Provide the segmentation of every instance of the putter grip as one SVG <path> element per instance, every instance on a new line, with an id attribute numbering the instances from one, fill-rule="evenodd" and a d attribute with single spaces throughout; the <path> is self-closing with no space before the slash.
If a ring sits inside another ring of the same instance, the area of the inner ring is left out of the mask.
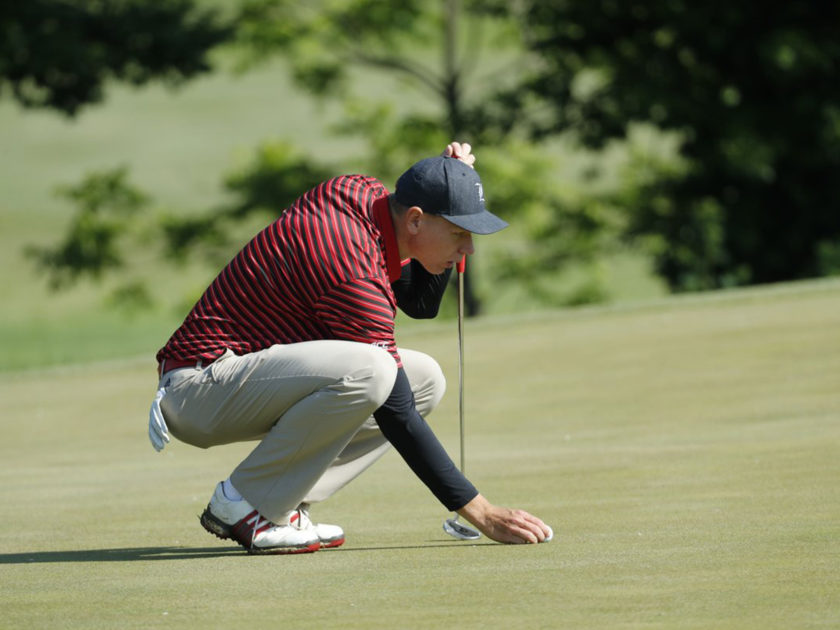
<path id="1" fill-rule="evenodd" d="M 457 263 L 457 269 L 458 273 L 464 273 L 466 264 L 466 256 L 464 255 L 461 260 Z"/>

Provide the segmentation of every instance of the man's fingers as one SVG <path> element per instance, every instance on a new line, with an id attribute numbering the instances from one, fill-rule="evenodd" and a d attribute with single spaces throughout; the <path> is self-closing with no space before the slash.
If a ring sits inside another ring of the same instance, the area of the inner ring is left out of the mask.
<path id="1" fill-rule="evenodd" d="M 548 529 L 548 533 L 544 539 L 540 542 L 546 543 L 544 542 L 550 542 L 553 538 L 553 531 L 551 527 L 550 526 L 546 526 Z"/>
<path id="2" fill-rule="evenodd" d="M 536 529 L 531 531 L 539 532 L 539 542 L 543 542 L 544 540 L 553 536 L 553 532 L 550 526 L 549 526 L 539 518 L 530 514 L 527 514 L 526 518 Z"/>
<path id="3" fill-rule="evenodd" d="M 553 535 L 552 529 L 540 519 L 527 512 L 517 510 L 516 515 L 520 520 L 517 524 L 517 530 L 516 534 L 526 543 L 535 543 L 544 542 Z"/>
<path id="4" fill-rule="evenodd" d="M 471 152 L 472 146 L 468 143 L 451 142 L 444 150 L 443 155 L 447 157 L 452 157 L 458 159 L 463 162 L 472 167 L 475 162 L 476 158 Z"/>
<path id="5" fill-rule="evenodd" d="M 481 494 L 458 512 L 475 525 L 480 531 L 493 540 L 504 543 L 515 544 L 534 544 L 545 541 L 551 537 L 552 533 L 551 528 L 540 519 L 524 510 L 507 508 L 490 504 Z"/>
<path id="6" fill-rule="evenodd" d="M 468 143 L 458 143 L 456 142 L 451 144 L 453 153 L 452 155 L 456 158 L 470 166 L 473 166 L 476 158 L 471 152 L 471 145 Z"/>

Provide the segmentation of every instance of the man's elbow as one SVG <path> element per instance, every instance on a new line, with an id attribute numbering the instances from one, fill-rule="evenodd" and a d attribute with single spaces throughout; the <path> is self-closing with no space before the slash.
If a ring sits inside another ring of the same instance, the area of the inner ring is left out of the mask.
<path id="1" fill-rule="evenodd" d="M 440 306 L 436 305 L 431 307 L 417 306 L 413 306 L 401 309 L 405 314 L 413 319 L 434 319 L 438 314 Z"/>

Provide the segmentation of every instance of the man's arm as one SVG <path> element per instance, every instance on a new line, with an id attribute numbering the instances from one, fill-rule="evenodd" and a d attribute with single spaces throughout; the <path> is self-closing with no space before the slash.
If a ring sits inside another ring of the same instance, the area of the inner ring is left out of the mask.
<path id="1" fill-rule="evenodd" d="M 451 273 L 451 269 L 447 269 L 443 274 L 430 274 L 417 260 L 412 260 L 403 267 L 401 276 L 392 286 L 398 307 L 409 316 L 416 319 L 429 319 L 437 316 L 442 298 L 448 283 Z"/>
<path id="2" fill-rule="evenodd" d="M 398 367 L 397 378 L 388 399 L 373 415 L 386 438 L 390 441 L 415 473 L 447 508 L 453 511 L 461 508 L 477 496 L 478 492 L 456 467 L 416 408 L 414 398 L 407 375 L 402 367 Z M 356 279 L 335 287 L 323 296 L 318 304 L 318 314 L 321 320 L 330 327 L 333 338 L 379 345 L 388 348 L 400 366 L 400 361 L 393 337 L 393 312 L 379 280 Z"/>
<path id="3" fill-rule="evenodd" d="M 420 479 L 424 482 L 447 509 L 457 512 L 472 523 L 488 537 L 499 542 L 512 543 L 535 543 L 545 541 L 552 531 L 541 520 L 522 510 L 514 510 L 493 505 L 483 497 L 456 467 L 426 422 L 417 412 L 409 382 L 404 370 L 400 367 L 392 393 L 384 404 L 373 414 L 383 433 Z"/>
<path id="4" fill-rule="evenodd" d="M 477 496 L 478 492 L 457 468 L 436 437 L 427 423 L 420 415 L 416 408 L 409 381 L 404 369 L 399 368 L 396 381 L 388 400 L 373 414 L 382 432 L 414 472 L 427 486 L 443 505 L 452 512 L 462 508 Z"/>

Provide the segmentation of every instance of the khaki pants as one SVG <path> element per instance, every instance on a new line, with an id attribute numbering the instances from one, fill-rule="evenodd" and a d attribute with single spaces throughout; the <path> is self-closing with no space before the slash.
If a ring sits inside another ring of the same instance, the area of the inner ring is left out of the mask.
<path id="1" fill-rule="evenodd" d="M 276 521 L 303 501 L 323 501 L 359 475 L 385 453 L 390 446 L 370 415 L 388 398 L 396 377 L 396 364 L 389 352 L 371 345 L 344 341 L 324 340 L 276 346 L 240 357 L 230 351 L 205 368 L 180 368 L 164 374 L 159 384 L 167 388 L 161 406 L 171 434 L 183 442 L 203 448 L 235 442 L 259 439 L 259 444 L 236 468 L 230 477 L 235 488 L 265 517 Z M 420 414 L 425 417 L 439 402 L 445 390 L 445 380 L 438 364 L 426 354 L 401 348 L 400 353 Z"/>

